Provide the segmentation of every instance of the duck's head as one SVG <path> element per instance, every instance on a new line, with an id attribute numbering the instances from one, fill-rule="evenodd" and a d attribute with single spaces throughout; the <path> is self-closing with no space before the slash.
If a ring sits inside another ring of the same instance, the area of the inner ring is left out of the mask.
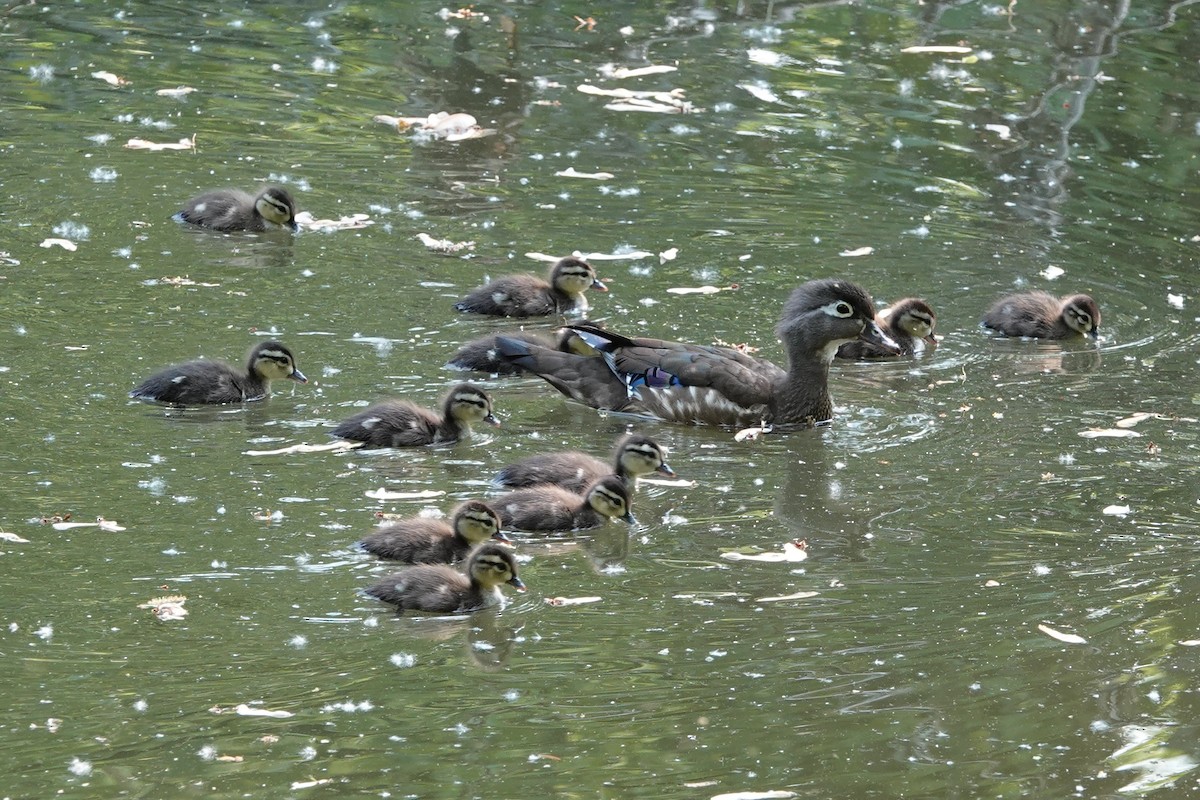
<path id="1" fill-rule="evenodd" d="M 511 543 L 511 539 L 501 531 L 501 518 L 492 508 L 482 501 L 472 500 L 460 505 L 452 515 L 453 527 L 456 533 L 474 545 L 492 539 L 502 542 Z"/>
<path id="2" fill-rule="evenodd" d="M 495 588 L 505 584 L 512 585 L 518 592 L 526 592 L 526 586 L 518 576 L 516 560 L 511 550 L 497 543 L 485 542 L 474 549 L 468 557 L 468 572 L 475 581 L 485 588 Z"/>
<path id="3" fill-rule="evenodd" d="M 263 189 L 255 200 L 255 208 L 259 215 L 269 222 L 287 228 L 293 232 L 298 231 L 298 226 L 295 220 L 296 208 L 293 199 L 288 191 L 278 186 L 268 186 Z"/>
<path id="4" fill-rule="evenodd" d="M 589 288 L 602 292 L 608 292 L 607 288 L 597 277 L 594 268 L 587 262 L 581 259 L 573 257 L 567 257 L 559 260 L 551 270 L 550 283 L 558 290 L 570 296 L 579 296 Z"/>
<path id="5" fill-rule="evenodd" d="M 500 422 L 493 414 L 492 400 L 488 394 L 473 384 L 463 383 L 454 387 L 446 397 L 445 406 L 445 415 L 468 427 L 476 422 L 484 422 L 490 425 L 499 426 Z"/>
<path id="6" fill-rule="evenodd" d="M 608 476 L 596 482 L 588 489 L 586 498 L 590 507 L 598 513 L 609 518 L 618 518 L 630 524 L 636 524 L 636 520 L 631 511 L 628 491 L 623 481 L 615 476 Z"/>
<path id="7" fill-rule="evenodd" d="M 915 298 L 906 298 L 892 305 L 888 319 L 890 327 L 894 330 L 900 330 L 913 338 L 922 340 L 929 344 L 936 344 L 934 329 L 936 322 L 936 316 L 932 309 L 925 301 Z"/>
<path id="8" fill-rule="evenodd" d="M 618 460 L 625 475 L 635 476 L 658 472 L 669 477 L 677 475 L 665 461 L 665 449 L 648 437 L 634 434 L 624 437 L 618 444 Z"/>
<path id="9" fill-rule="evenodd" d="M 1091 296 L 1084 294 L 1078 294 L 1065 299 L 1062 304 L 1062 319 L 1068 327 L 1082 335 L 1088 336 L 1094 339 L 1098 338 L 1098 329 L 1101 317 L 1098 306 Z"/>
<path id="10" fill-rule="evenodd" d="M 301 383 L 307 383 L 307 378 L 296 366 L 295 359 L 291 351 L 280 342 L 272 340 L 259 343 L 252 348 L 248 356 L 248 371 L 267 381 L 285 379 L 291 379 Z"/>
<path id="11" fill-rule="evenodd" d="M 839 346 L 846 342 L 859 339 L 897 354 L 902 352 L 897 343 L 881 331 L 875 320 L 873 303 L 869 294 L 860 285 L 841 279 L 822 279 L 807 282 L 794 289 L 784 306 L 776 331 L 777 335 L 785 344 L 793 361 L 798 357 L 816 358 L 826 364 L 831 362 Z"/>

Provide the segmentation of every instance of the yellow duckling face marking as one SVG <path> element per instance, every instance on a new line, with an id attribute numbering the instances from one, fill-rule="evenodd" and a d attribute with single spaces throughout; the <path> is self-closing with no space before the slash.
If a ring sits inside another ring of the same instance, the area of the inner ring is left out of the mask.
<path id="1" fill-rule="evenodd" d="M 255 199 L 255 209 L 262 218 L 269 222 L 295 231 L 297 227 L 295 220 L 295 205 L 289 193 L 277 187 L 268 187 Z"/>
<path id="2" fill-rule="evenodd" d="M 256 348 L 252 362 L 254 372 L 266 380 L 291 379 L 301 383 L 307 383 L 307 377 L 295 366 L 295 360 L 290 350 L 277 342 L 268 342 Z"/>
<path id="3" fill-rule="evenodd" d="M 454 389 L 449 399 L 449 413 L 459 422 L 468 426 L 476 422 L 484 422 L 491 425 L 497 426 L 501 423 L 493 414 L 492 402 L 489 396 L 481 390 L 469 384 L 462 384 Z"/>
<path id="4" fill-rule="evenodd" d="M 1094 300 L 1089 295 L 1078 295 L 1071 298 L 1065 303 L 1063 311 L 1063 319 L 1067 326 L 1080 334 L 1094 338 L 1098 338 L 1098 328 L 1100 321 L 1100 312 Z"/>

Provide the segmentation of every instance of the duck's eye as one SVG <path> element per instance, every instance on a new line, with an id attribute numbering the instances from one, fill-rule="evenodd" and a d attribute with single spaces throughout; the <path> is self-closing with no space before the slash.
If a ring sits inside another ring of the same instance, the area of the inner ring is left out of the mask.
<path id="1" fill-rule="evenodd" d="M 854 310 L 848 302 L 844 301 L 836 301 L 825 306 L 823 309 L 827 314 L 841 318 L 851 318 L 854 314 Z"/>

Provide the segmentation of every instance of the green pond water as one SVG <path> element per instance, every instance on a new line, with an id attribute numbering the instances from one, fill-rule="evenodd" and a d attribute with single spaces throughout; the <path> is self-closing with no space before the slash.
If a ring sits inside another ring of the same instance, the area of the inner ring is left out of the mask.
<path id="1" fill-rule="evenodd" d="M 0 592 L 0 797 L 715 798 L 1200 797 L 1200 636 L 1197 267 L 1200 226 L 1200 4 L 1051 3 L 476 3 L 467 16 L 437 2 L 180 5 L 143 2 L 7 3 L 0 11 L 0 391 Z M 611 292 L 593 297 L 591 313 L 619 332 L 696 342 L 748 343 L 782 361 L 773 328 L 786 293 L 809 278 L 839 276 L 865 284 L 880 305 L 916 294 L 936 309 L 941 346 L 914 359 L 834 365 L 835 424 L 736 443 L 731 430 L 636 422 L 566 402 L 538 379 L 479 376 L 505 423 L 457 445 L 408 451 L 247 454 L 314 442 L 373 399 L 399 395 L 432 406 L 461 375 L 442 367 L 461 342 L 514 324 L 453 313 L 453 301 L 491 276 L 546 269 L 528 253 L 625 256 L 593 259 Z M 687 486 L 642 485 L 633 502 L 639 524 L 521 541 L 522 576 L 530 591 L 466 619 L 394 614 L 359 591 L 392 569 L 351 548 L 381 513 L 435 513 L 491 492 L 491 475 L 532 453 L 574 448 L 601 455 L 629 428 L 654 436 Z M 309 378 L 247 408 L 169 409 L 127 400 L 126 392 L 158 367 L 201 356 L 235 360 L 268 334 L 286 342 Z M 225 236 L 176 224 L 170 216 L 203 189 L 283 183 L 317 219 L 368 214 L 367 228 Z M 1020 288 L 1095 295 L 1104 315 L 1096 345 L 995 340 L 977 327 L 994 298 Z M 438 111 L 469 113 L 494 134 L 455 143 L 374 121 L 377 114 L 423 118 Z M 659 111 L 624 110 L 582 86 L 658 92 Z M 721 554 L 775 552 L 796 538 L 809 543 L 805 562 L 730 561 Z M 141 603 L 184 594 L 188 617 L 161 622 Z M 123 530 L 53 527 L 62 518 L 115 521 Z M 427 249 L 417 235 L 474 244 L 450 255 Z M 128 148 L 131 139 L 190 145 L 171 151 Z M 669 288 L 735 285 L 737 291 L 676 295 Z M 438 496 L 381 501 L 367 495 L 381 489 Z M 615 69 L 676 67 L 627 78 Z M 600 599 L 556 607 L 554 597 Z"/>

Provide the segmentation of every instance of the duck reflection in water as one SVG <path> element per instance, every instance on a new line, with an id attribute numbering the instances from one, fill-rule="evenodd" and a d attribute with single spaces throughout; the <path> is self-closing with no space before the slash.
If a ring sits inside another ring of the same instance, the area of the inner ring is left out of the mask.
<path id="1" fill-rule="evenodd" d="M 862 488 L 845 486 L 836 466 L 837 456 L 830 451 L 829 430 L 818 429 L 809 433 L 787 437 L 790 463 L 776 497 L 774 515 L 791 530 L 786 539 L 806 539 L 812 552 L 826 554 L 835 551 L 843 558 L 853 561 L 865 560 L 864 552 L 870 543 L 871 520 L 884 512 L 873 507 L 873 494 Z"/>

